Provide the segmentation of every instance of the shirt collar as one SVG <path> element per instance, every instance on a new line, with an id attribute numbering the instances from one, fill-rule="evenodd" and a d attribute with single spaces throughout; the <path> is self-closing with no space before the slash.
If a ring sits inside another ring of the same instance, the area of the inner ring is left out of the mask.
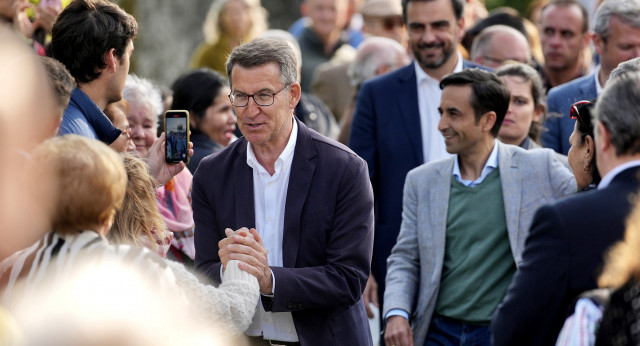
<path id="1" fill-rule="evenodd" d="M 293 154 L 297 140 L 298 128 L 296 120 L 292 118 L 293 125 L 290 137 L 283 151 L 278 158 L 274 166 L 277 173 L 284 163 L 285 162 L 290 161 L 289 159 Z M 254 169 L 259 167 L 264 169 L 259 163 L 252 148 L 252 144 L 247 141 L 247 157 L 246 161 L 248 165 Z"/>
<path id="2" fill-rule="evenodd" d="M 417 81 L 418 85 L 419 84 L 426 80 L 427 81 L 436 81 L 436 80 L 427 74 L 421 67 L 417 60 L 414 60 L 414 65 Z M 463 69 L 463 58 L 460 52 L 458 51 L 457 53 L 458 59 L 457 63 L 452 73 L 461 72 Z"/>
<path id="3" fill-rule="evenodd" d="M 597 65 L 594 71 L 595 84 L 596 88 L 596 95 L 600 95 L 603 89 L 603 87 L 600 83 L 599 78 L 599 74 L 601 67 L 601 65 Z"/>
<path id="4" fill-rule="evenodd" d="M 604 176 L 601 180 L 597 187 L 598 190 L 606 188 L 612 181 L 617 175 L 623 171 L 633 167 L 640 166 L 640 160 L 633 160 L 620 165 L 615 167 Z"/>
<path id="5" fill-rule="evenodd" d="M 474 183 L 478 184 L 493 170 L 498 167 L 498 140 L 494 138 L 494 147 L 488 159 L 484 166 L 480 177 L 474 181 L 469 181 L 468 180 L 469 184 Z M 455 178 L 459 181 L 463 182 L 466 181 L 462 179 L 458 159 L 457 153 L 454 157 L 454 161 L 453 174 Z"/>

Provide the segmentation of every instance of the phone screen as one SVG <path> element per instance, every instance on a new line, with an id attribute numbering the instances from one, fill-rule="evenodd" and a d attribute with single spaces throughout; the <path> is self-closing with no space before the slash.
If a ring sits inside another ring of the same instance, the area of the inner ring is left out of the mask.
<path id="1" fill-rule="evenodd" d="M 172 163 L 176 163 L 180 161 L 188 162 L 188 113 L 184 111 L 167 111 L 165 121 L 166 144 L 165 145 L 165 156 L 166 162 Z"/>

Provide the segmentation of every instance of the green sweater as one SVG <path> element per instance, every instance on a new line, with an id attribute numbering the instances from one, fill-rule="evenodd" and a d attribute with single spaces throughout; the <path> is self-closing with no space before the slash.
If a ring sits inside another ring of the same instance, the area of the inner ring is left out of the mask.
<path id="1" fill-rule="evenodd" d="M 452 179 L 447 221 L 445 252 L 440 287 L 435 310 L 436 314 L 469 323 L 480 324 L 488 324 L 498 304 L 502 301 L 516 269 L 509 242 L 499 169 L 496 169 L 486 177 L 482 183 L 474 187 L 468 187 Z"/>

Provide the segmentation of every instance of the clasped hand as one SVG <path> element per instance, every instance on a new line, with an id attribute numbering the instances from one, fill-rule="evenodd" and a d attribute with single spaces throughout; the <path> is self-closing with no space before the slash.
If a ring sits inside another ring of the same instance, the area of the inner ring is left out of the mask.
<path id="1" fill-rule="evenodd" d="M 268 264 L 267 252 L 260 236 L 254 228 L 248 229 L 244 227 L 234 231 L 228 227 L 225 231 L 227 237 L 218 242 L 219 248 L 218 253 L 224 270 L 229 260 L 236 260 L 240 261 L 239 268 L 255 276 L 258 280 L 261 293 L 267 295 L 273 294 L 273 281 L 271 269 Z"/>

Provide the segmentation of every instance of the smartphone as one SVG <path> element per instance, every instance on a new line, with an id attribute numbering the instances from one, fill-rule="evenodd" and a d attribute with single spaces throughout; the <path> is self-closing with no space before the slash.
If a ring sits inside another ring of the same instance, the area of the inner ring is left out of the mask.
<path id="1" fill-rule="evenodd" d="M 169 110 L 165 112 L 164 125 L 166 138 L 165 143 L 165 161 L 168 163 L 177 163 L 181 161 L 189 163 L 188 144 L 190 140 L 189 135 L 189 112 L 185 110 Z"/>

